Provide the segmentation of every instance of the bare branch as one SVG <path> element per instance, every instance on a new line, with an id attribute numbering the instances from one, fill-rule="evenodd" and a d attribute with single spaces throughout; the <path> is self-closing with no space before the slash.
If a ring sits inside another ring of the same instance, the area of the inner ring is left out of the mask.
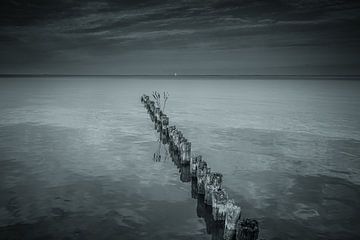
<path id="1" fill-rule="evenodd" d="M 163 95 L 163 106 L 161 103 L 161 95 L 158 91 L 154 91 L 153 90 L 152 95 L 155 100 L 156 106 L 161 109 L 162 109 L 163 113 L 164 112 L 167 100 L 168 100 L 169 94 L 169 93 L 164 91 L 162 95 Z"/>

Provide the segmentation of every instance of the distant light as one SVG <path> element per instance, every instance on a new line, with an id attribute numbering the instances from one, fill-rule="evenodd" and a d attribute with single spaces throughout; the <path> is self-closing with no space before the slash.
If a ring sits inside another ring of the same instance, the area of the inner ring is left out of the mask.
<path id="1" fill-rule="evenodd" d="M 177 75 L 176 71 L 174 74 L 175 78 Z"/>

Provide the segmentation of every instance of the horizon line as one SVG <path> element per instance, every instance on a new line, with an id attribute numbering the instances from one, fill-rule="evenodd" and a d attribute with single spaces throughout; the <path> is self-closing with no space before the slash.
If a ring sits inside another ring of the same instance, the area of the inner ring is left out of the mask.
<path id="1" fill-rule="evenodd" d="M 207 77 L 217 76 L 232 77 L 286 77 L 360 77 L 360 74 L 175 74 L 118 74 L 64 74 L 34 73 L 0 73 L 0 78 L 9 77 L 77 77 L 75 76 L 82 77 L 82 76 L 89 77 L 134 77 L 138 76 L 147 77 L 155 76 L 174 77 L 186 77 L 190 76 Z"/>

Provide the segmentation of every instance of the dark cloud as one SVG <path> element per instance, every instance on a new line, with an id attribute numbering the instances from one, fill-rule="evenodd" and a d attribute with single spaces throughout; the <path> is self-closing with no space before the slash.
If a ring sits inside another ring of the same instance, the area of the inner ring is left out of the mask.
<path id="1" fill-rule="evenodd" d="M 92 73 L 131 74 L 182 72 L 189 73 L 205 73 L 240 74 L 245 73 L 264 74 L 268 73 L 325 74 L 330 69 L 333 73 L 348 74 L 360 73 L 357 57 L 360 46 L 359 15 L 360 5 L 357 1 L 326 0 L 184 0 L 121 0 L 60 0 L 56 1 L 42 0 L 15 0 L 2 2 L 0 8 L 1 21 L 0 26 L 0 72 L 27 72 L 83 73 L 90 65 Z"/>

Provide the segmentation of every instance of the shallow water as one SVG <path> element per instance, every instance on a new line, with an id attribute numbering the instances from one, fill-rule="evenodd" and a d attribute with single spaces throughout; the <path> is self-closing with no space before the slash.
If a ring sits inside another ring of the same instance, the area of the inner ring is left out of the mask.
<path id="1" fill-rule="evenodd" d="M 166 90 L 171 94 L 165 110 L 170 118 L 170 124 L 178 127 L 192 143 L 192 151 L 202 154 L 213 170 L 223 173 L 225 190 L 242 206 L 242 216 L 256 218 L 260 224 L 260 238 L 269 239 L 360 239 L 360 101 L 360 82 L 353 81 L 297 80 L 243 80 L 213 78 L 209 79 L 179 78 L 83 78 L 0 78 L 0 239 L 218 239 L 205 217 L 206 209 L 191 196 L 191 184 L 180 181 L 180 173 L 167 154 L 165 146 L 160 145 L 154 127 L 140 101 L 141 94 L 157 90 Z M 159 150 L 163 154 L 160 161 L 154 161 L 153 157 Z"/>

